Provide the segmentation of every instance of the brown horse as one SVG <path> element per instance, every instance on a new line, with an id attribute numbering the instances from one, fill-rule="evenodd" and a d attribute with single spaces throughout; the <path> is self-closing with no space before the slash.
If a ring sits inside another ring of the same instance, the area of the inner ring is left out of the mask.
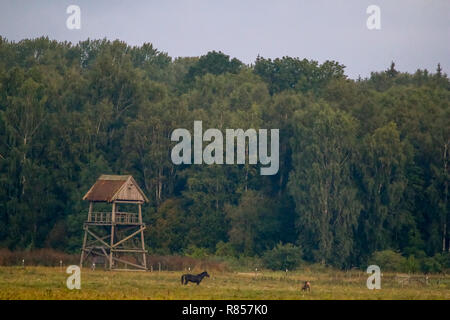
<path id="1" fill-rule="evenodd" d="M 309 291 L 310 293 L 311 289 L 311 285 L 309 281 L 305 281 L 303 286 L 301 290 L 304 291 Z"/>

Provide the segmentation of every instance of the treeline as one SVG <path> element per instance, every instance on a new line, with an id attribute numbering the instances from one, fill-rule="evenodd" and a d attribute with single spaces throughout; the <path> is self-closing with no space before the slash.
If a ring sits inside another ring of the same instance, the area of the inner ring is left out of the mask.
<path id="1" fill-rule="evenodd" d="M 78 253 L 88 205 L 80 199 L 101 173 L 132 174 L 152 201 L 144 207 L 144 218 L 149 227 L 146 236 L 147 247 L 155 254 L 180 254 L 197 251 L 226 256 L 272 257 L 278 251 L 295 252 L 295 258 L 344 268 L 364 265 L 374 253 L 385 250 L 418 259 L 435 256 L 449 251 L 449 122 L 450 82 L 439 66 L 434 73 L 422 69 L 412 74 L 397 72 L 394 62 L 386 71 L 372 73 L 368 79 L 348 80 L 342 64 L 286 57 L 272 60 L 259 57 L 249 66 L 220 52 L 210 52 L 200 57 L 174 59 L 149 44 L 134 48 L 120 41 L 88 40 L 75 45 L 42 38 L 14 43 L 0 37 L 0 247 L 16 250 L 48 247 Z M 276 176 L 261 176 L 255 165 L 172 165 L 170 152 L 175 143 L 170 141 L 171 132 L 178 127 L 192 129 L 194 120 L 203 120 L 203 128 L 280 129 L 280 169 Z"/>

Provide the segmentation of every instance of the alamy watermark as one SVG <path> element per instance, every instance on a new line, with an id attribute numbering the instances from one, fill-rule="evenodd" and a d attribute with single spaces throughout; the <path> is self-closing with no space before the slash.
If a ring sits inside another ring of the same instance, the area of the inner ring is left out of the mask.
<path id="1" fill-rule="evenodd" d="M 381 271 L 379 266 L 375 265 L 369 265 L 367 269 L 367 273 L 372 274 L 368 277 L 366 285 L 369 290 L 377 289 L 381 289 Z"/>
<path id="2" fill-rule="evenodd" d="M 366 14 L 370 14 L 366 21 L 366 25 L 369 30 L 381 30 L 381 10 L 379 6 L 371 4 L 366 9 Z M 81 29 L 81 8 L 77 5 L 69 5 L 66 9 L 66 14 L 70 14 L 66 21 L 66 27 L 71 30 Z"/>
<path id="3" fill-rule="evenodd" d="M 366 12 L 366 13 L 371 15 L 367 18 L 366 25 L 369 30 L 380 30 L 381 28 L 381 10 L 379 6 L 375 5 L 371 5 L 367 7 Z"/>
<path id="4" fill-rule="evenodd" d="M 79 266 L 75 265 L 71 265 L 66 269 L 66 273 L 70 274 L 71 275 L 67 278 L 66 283 L 67 288 L 71 290 L 76 289 L 81 289 L 81 270 Z"/>
<path id="5" fill-rule="evenodd" d="M 79 6 L 77 5 L 69 5 L 66 10 L 66 13 L 71 15 L 67 18 L 66 22 L 66 26 L 69 30 L 80 29 L 81 29 L 81 10 Z"/>
<path id="6" fill-rule="evenodd" d="M 253 165 L 259 163 L 263 165 L 260 169 L 260 175 L 275 175 L 279 169 L 279 129 L 270 129 L 270 156 L 268 153 L 268 129 L 259 129 L 258 132 L 254 129 L 225 129 L 225 157 L 224 154 L 224 137 L 220 130 L 212 128 L 208 129 L 203 133 L 202 121 L 194 121 L 193 152 L 193 164 L 246 164 L 246 156 L 248 153 L 248 163 Z M 173 130 L 170 140 L 179 142 L 173 148 L 171 154 L 172 162 L 177 165 L 192 163 L 192 140 L 190 131 L 183 128 Z M 206 146 L 203 150 L 203 142 L 211 142 Z"/>

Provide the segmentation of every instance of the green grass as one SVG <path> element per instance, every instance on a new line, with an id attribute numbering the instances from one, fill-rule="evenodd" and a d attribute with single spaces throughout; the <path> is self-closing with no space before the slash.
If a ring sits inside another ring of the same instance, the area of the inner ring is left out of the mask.
<path id="1" fill-rule="evenodd" d="M 395 274 L 383 274 L 381 286 L 382 290 L 368 290 L 366 286 L 367 274 L 360 272 L 345 273 L 340 271 L 332 272 L 314 272 L 310 270 L 291 272 L 287 275 L 283 272 L 264 271 L 256 276 L 252 273 L 211 272 L 211 277 L 206 279 L 198 286 L 191 283 L 186 286 L 181 285 L 180 277 L 183 272 L 113 272 L 100 270 L 92 271 L 84 267 L 81 276 L 81 290 L 69 290 L 66 286 L 66 280 L 69 275 L 59 268 L 43 267 L 0 267 L 0 299 L 163 299 L 167 300 L 174 299 L 290 299 L 443 299 L 450 300 L 450 276 L 436 275 L 429 276 L 428 285 L 420 282 L 413 282 L 402 287 L 395 278 Z M 313 290 L 309 293 L 299 291 L 304 280 L 310 280 Z"/>

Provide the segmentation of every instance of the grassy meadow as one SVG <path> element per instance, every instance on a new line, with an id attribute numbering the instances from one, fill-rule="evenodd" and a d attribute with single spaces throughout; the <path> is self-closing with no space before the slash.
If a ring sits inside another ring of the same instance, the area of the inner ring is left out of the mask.
<path id="1" fill-rule="evenodd" d="M 441 299 L 450 300 L 450 276 L 438 275 L 430 275 L 426 284 L 424 275 L 414 275 L 415 280 L 410 279 L 409 283 L 400 283 L 395 274 L 384 273 L 382 277 L 381 290 L 368 290 L 366 286 L 367 274 L 360 271 L 344 272 L 315 272 L 306 269 L 288 273 L 268 271 L 255 273 L 247 272 L 210 272 L 211 277 L 206 279 L 198 286 L 191 283 L 187 286 L 181 285 L 180 278 L 183 272 L 168 271 L 154 272 L 126 272 L 83 269 L 81 275 L 81 290 L 69 290 L 66 286 L 66 280 L 69 275 L 65 273 L 65 268 L 51 267 L 0 267 L 0 299 L 142 299 L 146 300 L 157 299 L 222 299 L 226 300 L 241 299 L 305 299 Z M 312 291 L 303 293 L 300 289 L 304 280 L 311 281 Z"/>

